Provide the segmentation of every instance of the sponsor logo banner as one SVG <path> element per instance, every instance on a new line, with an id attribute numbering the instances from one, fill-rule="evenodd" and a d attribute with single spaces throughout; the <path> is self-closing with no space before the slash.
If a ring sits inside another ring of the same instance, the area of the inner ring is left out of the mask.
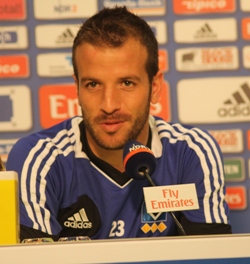
<path id="1" fill-rule="evenodd" d="M 1 108 L 0 115 L 0 132 L 24 131 L 31 129 L 32 125 L 32 119 L 31 112 L 32 114 L 31 101 L 31 95 L 30 90 L 27 86 L 23 85 L 19 85 L 15 86 L 0 86 L 0 104 Z"/>
<path id="2" fill-rule="evenodd" d="M 243 134 L 242 130 L 238 129 L 234 129 L 230 130 L 209 130 L 209 132 L 214 138 L 218 143 L 223 154 L 224 153 L 239 153 L 243 152 L 244 147 L 243 144 Z"/>
<path id="3" fill-rule="evenodd" d="M 66 119 L 77 115 L 81 115 L 81 111 L 78 105 L 78 101 L 76 91 L 76 86 L 73 84 L 55 84 L 53 85 L 45 85 L 40 87 L 39 92 L 39 97 L 40 119 L 41 125 L 43 128 L 47 128 L 62 121 Z"/>
<path id="4" fill-rule="evenodd" d="M 250 18 L 243 18 L 241 24 L 242 34 L 242 38 L 246 40 L 249 40 L 250 38 Z"/>
<path id="5" fill-rule="evenodd" d="M 250 10 L 250 1 L 248 0 L 240 0 L 240 6 L 241 10 L 245 12 L 249 12 Z"/>
<path id="6" fill-rule="evenodd" d="M 223 18 L 221 19 L 210 19 L 182 20 L 178 20 L 174 22 L 174 38 L 177 43 L 191 43 L 210 42 L 233 41 L 237 41 L 237 24 L 235 18 Z M 225 28 L 230 28 L 230 30 L 225 30 Z"/>
<path id="7" fill-rule="evenodd" d="M 167 43 L 167 25 L 165 21 L 163 20 L 159 21 L 147 21 L 147 22 L 151 28 L 154 33 L 156 38 L 158 42 L 158 44 L 163 44 Z"/>
<path id="8" fill-rule="evenodd" d="M 164 0 L 132 0 L 134 1 L 128 0 L 104 0 L 102 4 L 106 7 L 123 6 L 127 6 L 130 10 L 131 11 L 139 15 L 164 15 L 166 12 L 166 1 Z"/>
<path id="9" fill-rule="evenodd" d="M 191 14 L 210 13 L 219 13 L 230 12 L 234 12 L 236 8 L 235 5 L 235 0 L 174 0 L 173 2 L 174 8 L 174 12 L 177 14 Z"/>
<path id="10" fill-rule="evenodd" d="M 60 122 L 68 118 L 78 115 L 82 116 L 81 110 L 78 104 L 78 100 L 77 95 L 75 84 L 53 84 L 49 85 L 40 86 L 39 93 L 40 122 L 43 128 L 47 128 Z M 170 103 L 169 88 L 168 84 L 164 82 L 159 102 L 157 104 L 151 105 L 150 112 L 152 115 L 156 115 L 160 117 L 169 122 L 171 118 L 170 107 Z"/>
<path id="11" fill-rule="evenodd" d="M 36 36 L 36 44 L 38 48 L 62 48 L 69 47 L 71 48 L 73 44 L 73 41 L 79 29 L 79 24 L 67 24 L 65 25 L 40 25 L 35 28 Z"/>
<path id="12" fill-rule="evenodd" d="M 239 158 L 224 158 L 224 163 L 225 179 L 227 182 L 242 181 L 245 179 L 245 166 L 244 159 L 241 157 L 237 157 Z"/>
<path id="13" fill-rule="evenodd" d="M 24 26 L 8 26 L 4 27 L 0 27 L 0 50 L 7 49 L 25 49 L 29 46 L 28 45 L 27 28 Z"/>
<path id="14" fill-rule="evenodd" d="M 62 1 L 58 0 L 34 0 L 34 15 L 36 19 L 60 19 L 81 18 L 86 18 L 91 16 L 96 13 L 98 12 L 97 0 L 66 0 Z"/>
<path id="15" fill-rule="evenodd" d="M 165 186 L 149 187 L 144 187 L 143 189 L 147 212 L 148 213 L 170 212 L 173 211 L 182 211 L 199 209 L 199 205 L 197 195 L 195 184 L 191 183 L 192 184 L 182 184 Z"/>
<path id="16" fill-rule="evenodd" d="M 7 161 L 8 155 L 13 146 L 17 141 L 19 139 L 3 139 L 5 140 L 0 140 L 0 156 L 3 162 L 6 163 Z"/>
<path id="17" fill-rule="evenodd" d="M 37 57 L 37 72 L 39 76 L 44 77 L 51 77 L 68 76 L 72 76 L 73 74 L 73 69 L 71 59 L 73 54 L 69 53 L 48 53 L 46 54 L 39 54 Z"/>
<path id="18" fill-rule="evenodd" d="M 226 200 L 230 209 L 233 210 L 242 210 L 246 209 L 247 205 L 246 196 L 246 188 L 243 186 L 236 186 L 232 187 L 227 187 L 226 190 Z"/>
<path id="19" fill-rule="evenodd" d="M 221 70 L 231 70 L 238 69 L 239 65 L 238 52 L 238 47 L 229 46 L 227 47 L 218 47 L 212 48 L 208 47 L 202 48 L 194 48 L 176 49 L 176 67 L 178 71 L 188 72 L 197 71 Z"/>
<path id="20" fill-rule="evenodd" d="M 181 122 L 194 124 L 197 123 L 203 124 L 216 123 L 248 122 L 250 121 L 250 77 L 229 77 L 225 78 L 211 78 L 189 79 L 180 80 L 177 85 L 178 107 L 179 118 Z"/>
<path id="21" fill-rule="evenodd" d="M 28 59 L 27 55 L 14 55 L 16 56 L 10 55 L 12 56 L 0 56 L 0 78 L 5 78 L 24 77 L 28 77 L 29 75 L 29 66 Z"/>
<path id="22" fill-rule="evenodd" d="M 22 20 L 26 19 L 26 9 L 25 0 L 1 0 L 0 3 L 0 20 Z"/>

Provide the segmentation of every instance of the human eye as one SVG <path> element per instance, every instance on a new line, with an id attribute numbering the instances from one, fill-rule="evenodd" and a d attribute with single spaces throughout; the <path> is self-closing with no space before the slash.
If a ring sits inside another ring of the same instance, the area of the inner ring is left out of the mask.
<path id="1" fill-rule="evenodd" d="M 83 87 L 90 92 L 94 92 L 99 90 L 102 89 L 102 84 L 100 82 L 94 81 L 89 81 L 85 83 Z"/>
<path id="2" fill-rule="evenodd" d="M 92 82 L 87 82 L 85 85 L 86 88 L 96 88 L 98 84 L 96 83 L 98 82 L 90 81 Z"/>
<path id="3" fill-rule="evenodd" d="M 129 80 L 124 80 L 122 84 L 124 84 L 122 85 L 127 88 L 131 88 L 136 85 L 135 84 L 135 83 Z"/>

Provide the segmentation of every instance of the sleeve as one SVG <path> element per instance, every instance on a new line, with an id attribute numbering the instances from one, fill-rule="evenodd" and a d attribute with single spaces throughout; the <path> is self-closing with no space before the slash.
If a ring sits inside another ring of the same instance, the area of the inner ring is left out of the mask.
<path id="1" fill-rule="evenodd" d="M 225 234 L 232 234 L 232 230 L 230 225 L 229 224 L 219 223 L 221 224 L 213 223 L 198 223 L 189 221 L 183 214 L 181 214 L 180 221 L 180 223 L 186 235 L 206 235 Z M 178 233 L 179 235 L 183 235 L 182 233 L 178 228 Z"/>
<path id="2" fill-rule="evenodd" d="M 59 235 L 55 236 L 54 235 L 50 235 L 41 231 L 33 229 L 23 225 L 20 225 L 20 241 L 23 241 L 24 239 L 37 238 L 51 238 L 54 240 L 52 241 L 57 241 L 59 239 Z"/>
<path id="3" fill-rule="evenodd" d="M 229 209 L 225 199 L 224 173 L 224 169 L 221 151 L 217 143 L 211 135 L 204 131 L 197 128 L 189 129 L 185 134 L 186 142 L 186 147 L 181 167 L 182 183 L 186 184 L 195 182 L 199 205 L 199 209 L 187 211 L 183 211 L 185 218 L 191 222 L 195 223 L 220 224 L 229 224 L 228 214 L 229 216 Z"/>
<path id="4" fill-rule="evenodd" d="M 51 166 L 56 156 L 52 148 L 48 148 L 47 145 L 52 143 L 46 142 L 46 139 L 40 139 L 38 140 L 31 137 L 23 138 L 14 145 L 8 157 L 7 164 L 7 170 L 12 170 L 18 172 L 19 186 L 19 201 L 20 225 L 38 231 L 51 235 L 56 235 L 60 232 L 61 227 L 56 218 L 58 213 L 59 203 L 57 196 L 57 191 L 60 187 L 57 182 L 55 182 L 53 175 L 53 170 Z"/>

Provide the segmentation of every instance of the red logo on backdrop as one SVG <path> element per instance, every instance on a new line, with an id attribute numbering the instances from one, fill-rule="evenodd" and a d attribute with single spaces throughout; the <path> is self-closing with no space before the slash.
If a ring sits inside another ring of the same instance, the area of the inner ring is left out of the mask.
<path id="1" fill-rule="evenodd" d="M 174 8 L 174 13 L 179 14 L 185 14 L 204 13 L 215 13 L 234 12 L 235 10 L 235 0 L 185 0 L 175 0 L 174 2 L 173 0 Z"/>
<path id="2" fill-rule="evenodd" d="M 159 65 L 159 70 L 163 72 L 167 72 L 168 70 L 168 55 L 167 50 L 165 50 L 161 49 L 162 50 L 159 50 L 158 54 L 159 54 L 158 58 L 159 60 L 158 67 Z"/>
<path id="3" fill-rule="evenodd" d="M 1 0 L 0 3 L 0 20 L 24 20 L 26 17 L 26 11 L 25 0 Z"/>
<path id="4" fill-rule="evenodd" d="M 204 48 L 201 52 L 201 59 L 203 64 L 222 63 L 232 63 L 233 61 L 233 50 L 231 47 L 225 48 L 223 47 L 219 49 Z"/>
<path id="5" fill-rule="evenodd" d="M 156 104 L 151 104 L 151 106 L 150 111 L 151 115 L 157 116 L 162 118 L 166 121 L 170 121 L 171 120 L 170 103 L 169 87 L 168 83 L 164 82 L 163 85 L 159 102 Z"/>
<path id="6" fill-rule="evenodd" d="M 219 131 L 209 131 L 209 132 L 215 139 L 218 143 L 220 147 L 228 146 L 232 146 L 233 147 L 238 145 L 238 138 L 236 132 L 236 131 L 231 130 L 225 131 L 221 131 L 217 130 Z"/>
<path id="7" fill-rule="evenodd" d="M 14 56 L 0 56 L 0 78 L 4 78 L 21 77 L 28 77 L 29 73 L 28 58 L 26 55 L 16 55 Z"/>
<path id="8" fill-rule="evenodd" d="M 246 18 L 242 19 L 242 38 L 248 40 L 250 39 L 250 18 Z"/>
<path id="9" fill-rule="evenodd" d="M 233 187 L 227 187 L 226 190 L 226 200 L 231 210 L 241 210 L 246 209 L 247 206 L 246 201 L 246 190 L 244 186 L 235 186 Z"/>
<path id="10" fill-rule="evenodd" d="M 40 120 L 42 128 L 47 128 L 56 124 L 66 119 L 77 115 L 81 115 L 80 107 L 78 105 L 78 101 L 76 91 L 76 87 L 74 84 L 62 85 L 56 84 L 58 85 L 45 85 L 40 87 L 39 92 L 40 114 Z"/>

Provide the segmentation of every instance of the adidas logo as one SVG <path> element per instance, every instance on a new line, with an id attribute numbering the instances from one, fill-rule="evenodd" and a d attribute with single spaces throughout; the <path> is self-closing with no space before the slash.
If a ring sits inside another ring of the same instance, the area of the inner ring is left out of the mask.
<path id="1" fill-rule="evenodd" d="M 213 33 L 211 28 L 210 27 L 206 22 L 205 24 L 202 28 L 201 26 L 201 29 L 197 31 L 196 35 L 193 37 L 198 38 L 213 38 L 217 37 L 217 35 Z"/>
<path id="2" fill-rule="evenodd" d="M 73 42 L 74 38 L 74 34 L 72 33 L 70 29 L 66 29 L 57 39 L 56 43 L 67 43 L 71 42 L 69 43 Z"/>
<path id="3" fill-rule="evenodd" d="M 64 222 L 64 226 L 69 227 L 67 228 L 84 229 L 88 229 L 92 228 L 92 222 L 89 222 L 89 220 L 87 216 L 84 208 L 83 208 L 78 211 L 80 212 L 75 213 L 73 216 L 68 218 L 68 219 L 69 220 Z"/>
<path id="4" fill-rule="evenodd" d="M 224 104 L 225 107 L 223 107 L 218 110 L 218 114 L 220 117 L 233 116 L 249 116 L 250 114 L 250 88 L 248 84 L 244 83 L 239 90 L 232 94 L 232 97 L 225 101 Z"/>

